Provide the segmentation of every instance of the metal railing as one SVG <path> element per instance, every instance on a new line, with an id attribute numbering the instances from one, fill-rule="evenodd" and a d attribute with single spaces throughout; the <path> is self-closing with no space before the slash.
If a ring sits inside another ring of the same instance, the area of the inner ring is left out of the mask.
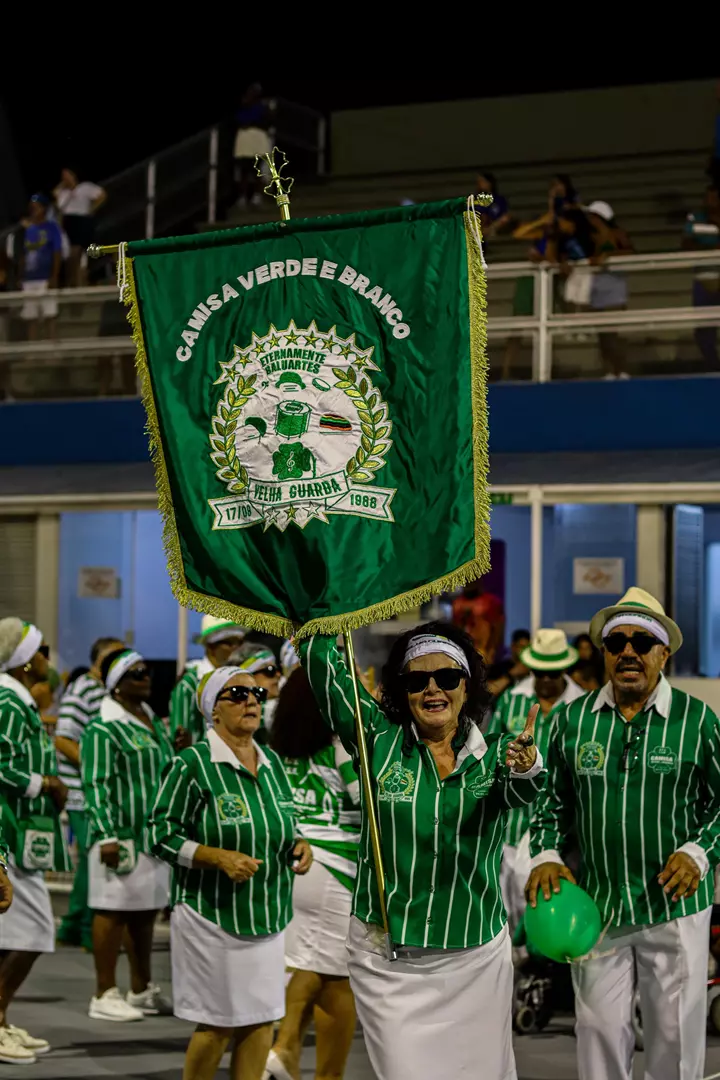
<path id="1" fill-rule="evenodd" d="M 531 343 L 526 377 L 538 382 L 568 376 L 557 358 L 563 348 L 586 359 L 576 370 L 585 379 L 597 371 L 587 359 L 587 348 L 594 348 L 600 334 L 612 333 L 658 340 L 669 331 L 694 332 L 704 327 L 720 327 L 720 305 L 695 307 L 689 305 L 692 274 L 717 268 L 720 279 L 720 250 L 704 252 L 681 252 L 611 257 L 603 267 L 630 277 L 639 273 L 666 274 L 670 271 L 685 271 L 680 284 L 674 283 L 670 306 L 647 306 L 648 299 L 669 300 L 661 285 L 645 286 L 641 294 L 630 293 L 630 305 L 624 310 L 556 311 L 558 267 L 525 263 L 491 263 L 488 269 L 490 306 L 488 336 L 492 353 L 493 342 L 524 339 Z M 25 305 L 39 302 L 24 292 L 0 293 L 0 399 L 10 380 L 20 379 L 15 396 L 35 398 L 82 396 L 112 392 L 107 379 L 99 373 L 103 363 L 132 356 L 134 348 L 115 286 L 49 291 L 42 298 L 59 302 L 60 317 L 53 322 L 52 337 L 32 332 Z M 531 276 L 534 282 L 534 310 L 532 315 L 492 314 L 510 302 L 498 283 Z M 662 369 L 668 374 L 685 373 L 679 366 L 666 362 Z M 53 367 L 62 375 L 55 389 L 49 373 Z M 129 389 L 127 369 L 122 377 L 123 393 L 135 392 Z M 503 374 L 499 364 L 490 367 L 493 379 Z M 694 370 L 716 373 L 716 368 L 707 364 Z M 96 360 L 94 370 L 87 365 Z"/>
<path id="2" fill-rule="evenodd" d="M 103 186 L 108 194 L 108 200 L 97 219 L 97 240 L 101 245 L 192 230 L 198 221 L 214 225 L 231 198 L 233 187 L 233 155 L 234 125 L 230 122 L 216 124 L 104 181 Z M 325 118 L 316 111 L 281 98 L 268 101 L 274 124 L 269 130 L 270 137 L 288 151 L 300 175 L 324 175 L 327 163 L 327 132 Z"/>

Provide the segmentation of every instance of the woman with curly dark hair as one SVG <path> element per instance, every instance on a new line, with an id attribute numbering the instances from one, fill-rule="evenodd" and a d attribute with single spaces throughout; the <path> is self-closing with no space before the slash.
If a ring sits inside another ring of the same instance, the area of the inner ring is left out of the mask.
<path id="1" fill-rule="evenodd" d="M 498 879 L 505 822 L 509 809 L 532 802 L 544 785 L 543 763 L 532 738 L 536 709 L 531 710 L 521 735 L 482 736 L 478 724 L 488 700 L 484 662 L 463 630 L 437 621 L 403 634 L 394 644 L 382 674 L 382 703 L 361 690 L 361 705 L 384 863 L 388 920 L 398 959 L 386 958 L 364 794 L 361 803 L 361 838 L 351 923 L 347 942 L 350 979 L 371 1062 L 379 1080 L 415 1080 L 419 1077 L 462 1076 L 496 1080 L 516 1080 L 511 1038 L 512 952 Z M 332 638 L 316 637 L 301 646 L 301 655 L 321 711 L 350 754 L 357 756 L 352 680 Z"/>

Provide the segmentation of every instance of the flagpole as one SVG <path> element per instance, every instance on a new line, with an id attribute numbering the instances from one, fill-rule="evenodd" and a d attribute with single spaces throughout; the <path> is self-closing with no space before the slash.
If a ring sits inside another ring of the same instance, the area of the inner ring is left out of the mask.
<path id="1" fill-rule="evenodd" d="M 362 717 L 360 696 L 352 635 L 348 630 L 344 635 L 348 670 L 352 681 L 357 741 L 361 779 L 364 795 L 364 810 L 368 821 L 385 943 L 386 957 L 391 961 L 397 959 L 389 927 L 386 899 L 385 874 L 367 748 L 367 743 Z M 256 175 L 263 178 L 262 159 L 265 163 L 271 179 L 264 190 L 267 195 L 274 197 L 283 221 L 290 221 L 290 203 L 289 194 L 294 182 L 293 178 L 282 174 L 288 163 L 286 154 L 276 147 L 269 153 L 255 158 Z M 276 153 L 283 155 L 278 168 L 275 157 Z"/>
<path id="2" fill-rule="evenodd" d="M 357 740 L 361 778 L 365 799 L 365 811 L 368 821 L 380 906 L 380 911 L 385 939 L 385 947 L 387 959 L 392 961 L 397 959 L 395 949 L 390 932 L 387 911 L 384 867 L 367 749 L 365 730 L 362 720 L 361 705 L 353 642 L 351 632 L 347 631 L 343 634 L 345 645 L 347 666 L 352 680 Z"/>

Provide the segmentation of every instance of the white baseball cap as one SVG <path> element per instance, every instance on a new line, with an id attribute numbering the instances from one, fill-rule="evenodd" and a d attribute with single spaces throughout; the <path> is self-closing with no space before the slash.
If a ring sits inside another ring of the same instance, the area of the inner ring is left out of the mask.
<path id="1" fill-rule="evenodd" d="M 587 212 L 596 214 L 607 221 L 612 221 L 615 215 L 612 207 L 608 202 L 601 200 L 596 200 L 587 205 Z"/>

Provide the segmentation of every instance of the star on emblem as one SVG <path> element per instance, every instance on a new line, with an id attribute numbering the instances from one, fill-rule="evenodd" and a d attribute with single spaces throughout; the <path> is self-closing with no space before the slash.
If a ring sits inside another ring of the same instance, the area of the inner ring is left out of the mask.
<path id="1" fill-rule="evenodd" d="M 274 333 L 270 338 L 268 342 L 268 348 L 275 349 L 280 347 L 280 340 Z"/>
<path id="2" fill-rule="evenodd" d="M 226 382 L 232 382 L 241 372 L 244 367 L 250 362 L 251 358 L 249 352 L 245 352 L 235 345 L 233 347 L 233 357 L 228 361 L 220 361 L 219 365 L 222 371 L 221 375 L 215 382 L 216 385 Z"/>
<path id="3" fill-rule="evenodd" d="M 315 343 L 321 339 L 315 334 L 314 334 L 311 329 L 310 333 L 306 334 L 305 337 L 306 344 L 311 347 L 314 347 Z"/>
<path id="4" fill-rule="evenodd" d="M 290 329 L 284 336 L 285 336 L 287 343 L 291 345 L 295 345 L 299 341 L 299 337 L 294 331 L 294 329 Z"/>
<path id="5" fill-rule="evenodd" d="M 343 357 L 347 359 L 353 351 L 353 349 L 347 342 L 340 347 L 340 353 Z"/>

